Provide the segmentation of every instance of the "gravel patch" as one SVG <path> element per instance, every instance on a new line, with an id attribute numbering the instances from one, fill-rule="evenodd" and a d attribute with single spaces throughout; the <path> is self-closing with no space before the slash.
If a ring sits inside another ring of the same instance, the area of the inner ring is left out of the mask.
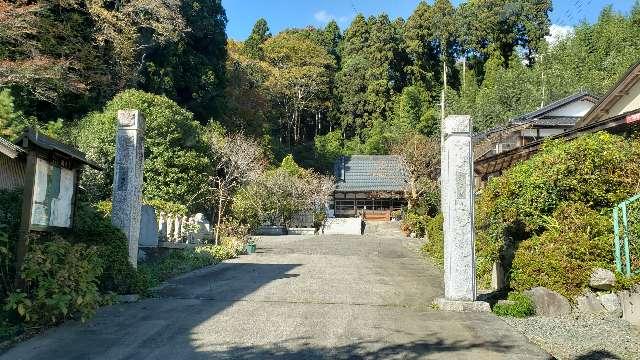
<path id="1" fill-rule="evenodd" d="M 640 359 L 640 329 L 634 327 L 624 320 L 607 317 L 606 315 L 596 316 L 579 316 L 572 315 L 561 317 L 543 317 L 537 316 L 521 319 L 506 317 L 502 319 L 523 334 L 531 341 L 541 347 L 560 360 L 569 359 Z"/>

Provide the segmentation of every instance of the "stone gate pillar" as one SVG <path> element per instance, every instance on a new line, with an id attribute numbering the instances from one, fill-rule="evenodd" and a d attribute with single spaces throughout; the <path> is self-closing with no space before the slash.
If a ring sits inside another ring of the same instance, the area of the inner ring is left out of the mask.
<path id="1" fill-rule="evenodd" d="M 129 244 L 129 259 L 133 266 L 137 268 L 138 244 L 140 231 L 144 153 L 144 136 L 145 124 L 143 115 L 137 110 L 120 110 L 118 114 L 118 126 L 116 138 L 116 146 L 112 203 L 112 224 L 122 230 L 128 238 Z"/>
<path id="2" fill-rule="evenodd" d="M 472 123 L 470 116 L 451 115 L 447 117 L 442 125 L 441 172 L 441 201 L 444 220 L 444 270 L 445 298 L 437 301 L 441 308 L 445 310 L 466 311 L 489 311 L 489 304 L 482 302 L 476 302 L 475 254 L 474 233 L 474 197 L 473 164 Z"/>

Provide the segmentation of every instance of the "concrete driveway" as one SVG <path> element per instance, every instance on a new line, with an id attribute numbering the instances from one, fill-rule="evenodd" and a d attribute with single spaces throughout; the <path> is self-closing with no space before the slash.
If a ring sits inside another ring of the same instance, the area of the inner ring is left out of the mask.
<path id="1" fill-rule="evenodd" d="M 71 322 L 18 345 L 0 357 L 6 359 L 261 359 L 269 358 L 310 359 L 545 359 L 549 356 L 492 314 L 441 313 L 430 308 L 431 301 L 442 293 L 441 272 L 404 247 L 406 240 L 393 231 L 374 232 L 363 236 L 299 237 L 259 238 L 257 254 L 246 256 L 172 280 L 158 292 L 158 297 L 131 304 L 121 304 L 103 308 L 86 324 Z"/>

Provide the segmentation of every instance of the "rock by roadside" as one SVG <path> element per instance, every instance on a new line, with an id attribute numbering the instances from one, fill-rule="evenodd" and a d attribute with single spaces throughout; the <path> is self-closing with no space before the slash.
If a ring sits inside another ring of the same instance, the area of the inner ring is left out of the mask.
<path id="1" fill-rule="evenodd" d="M 522 319 L 514 318 L 503 318 L 503 320 L 523 334 L 533 342 L 547 351 L 560 360 L 567 359 L 575 359 L 581 356 L 585 358 L 610 359 L 636 359 L 640 351 L 640 330 L 624 320 L 601 314 L 602 315 L 583 316 L 579 317 L 568 315 L 560 317 L 548 317 L 536 316 Z"/>

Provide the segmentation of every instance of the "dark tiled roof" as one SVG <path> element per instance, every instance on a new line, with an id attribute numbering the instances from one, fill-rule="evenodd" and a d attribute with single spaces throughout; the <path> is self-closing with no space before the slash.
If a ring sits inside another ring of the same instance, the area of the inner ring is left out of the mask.
<path id="1" fill-rule="evenodd" d="M 24 153 L 24 150 L 20 147 L 1 137 L 0 138 L 0 153 L 2 153 L 12 158 L 14 158 L 20 153 Z"/>
<path id="2" fill-rule="evenodd" d="M 492 134 L 505 131 L 512 127 L 515 128 L 524 125 L 528 125 L 533 126 L 537 125 L 544 126 L 574 126 L 580 118 L 566 117 L 559 117 L 555 118 L 551 117 L 544 117 L 544 115 L 570 103 L 585 98 L 595 103 L 597 101 L 597 97 L 593 96 L 588 93 L 583 91 L 553 102 L 537 110 L 522 115 L 510 120 L 506 124 L 497 126 L 484 132 L 474 134 L 474 140 L 477 142 L 482 140 Z"/>
<path id="3" fill-rule="evenodd" d="M 581 117 L 549 117 L 547 118 L 541 118 L 535 120 L 535 125 L 542 126 L 551 126 L 558 127 L 562 126 L 567 127 L 573 127 Z"/>
<path id="4" fill-rule="evenodd" d="M 560 99 L 549 104 L 539 109 L 529 113 L 524 114 L 512 120 L 511 123 L 516 124 L 527 122 L 530 120 L 538 118 L 556 109 L 566 105 L 574 101 L 579 100 L 586 97 L 592 99 L 594 104 L 598 99 L 588 93 L 583 91 L 564 98 Z"/>
<path id="5" fill-rule="evenodd" d="M 403 191 L 407 184 L 407 173 L 401 156 L 365 155 L 344 156 L 337 161 L 334 167 L 334 171 L 337 182 L 336 191 L 341 192 L 351 192 L 388 191 L 390 192 Z"/>
<path id="6" fill-rule="evenodd" d="M 82 152 L 74 148 L 49 137 L 37 131 L 29 130 L 15 143 L 19 143 L 26 139 L 31 143 L 45 150 L 56 151 L 72 158 L 83 164 L 88 165 L 98 170 L 103 170 L 101 166 L 85 157 L 87 156 Z"/>

